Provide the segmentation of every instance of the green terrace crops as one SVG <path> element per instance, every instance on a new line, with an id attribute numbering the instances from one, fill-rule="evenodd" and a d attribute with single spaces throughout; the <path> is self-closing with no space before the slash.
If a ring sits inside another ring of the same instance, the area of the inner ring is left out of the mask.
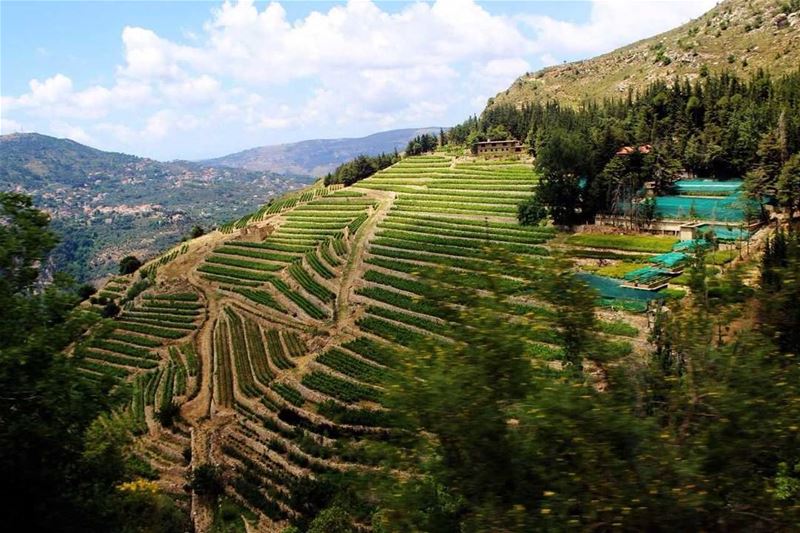
<path id="1" fill-rule="evenodd" d="M 85 378 L 90 380 L 111 379 L 130 388 L 130 399 L 127 409 L 137 434 L 146 434 L 150 425 L 157 424 L 155 420 L 158 410 L 176 401 L 184 401 L 198 392 L 200 378 L 200 364 L 190 337 L 196 330 L 204 316 L 204 304 L 194 291 L 143 295 L 134 303 L 130 303 L 118 318 L 102 324 L 93 335 L 73 350 Z M 176 457 L 181 465 L 180 452 L 170 452 L 163 443 L 151 443 L 145 454 L 157 463 L 169 462 L 169 457 Z M 174 440 L 182 442 L 183 436 L 176 434 Z"/>
<path id="2" fill-rule="evenodd" d="M 87 379 L 112 379 L 131 388 L 129 411 L 140 435 L 152 435 L 160 409 L 171 402 L 208 401 L 208 416 L 227 416 L 214 440 L 214 458 L 224 456 L 228 494 L 263 518 L 282 522 L 308 510 L 294 491 L 301 479 L 379 465 L 382 454 L 394 454 L 403 434 L 385 396 L 391 385 L 404 376 L 403 363 L 413 363 L 421 346 L 461 346 L 460 326 L 465 306 L 434 298 L 440 289 L 498 295 L 508 319 L 529 324 L 525 354 L 544 367 L 563 356 L 553 310 L 527 296 L 519 265 L 545 265 L 554 260 L 555 250 L 587 249 L 596 252 L 633 254 L 633 249 L 656 246 L 651 242 L 637 242 L 626 248 L 566 244 L 553 228 L 520 226 L 516 221 L 517 205 L 529 197 L 538 182 L 531 166 L 514 161 L 459 162 L 444 156 L 410 157 L 348 188 L 316 186 L 274 201 L 225 226 L 187 276 L 193 288 L 142 294 L 100 333 L 76 350 Z M 598 331 L 622 353 L 628 340 L 640 332 L 624 322 L 599 322 Z M 154 283 L 159 289 L 171 283 L 172 268 L 158 272 Z M 168 449 L 152 459 L 156 464 L 167 463 Z M 126 286 L 114 283 L 108 292 L 125 294 Z"/>
<path id="3" fill-rule="evenodd" d="M 529 196 L 535 186 L 537 179 L 529 165 L 515 164 L 491 166 L 467 164 L 451 165 L 448 160 L 426 161 L 409 158 L 358 183 L 356 187 L 397 192 L 398 197 L 393 206 L 393 213 L 432 213 L 452 215 L 458 214 L 473 217 L 483 216 L 512 218 L 516 216 L 517 206 Z"/>
<path id="4" fill-rule="evenodd" d="M 215 248 L 198 270 L 207 281 L 217 283 L 221 292 L 238 294 L 250 301 L 283 313 L 301 314 L 313 320 L 324 320 L 333 316 L 332 303 L 335 298 L 335 280 L 338 270 L 346 260 L 349 249 L 347 242 L 366 220 L 376 201 L 357 192 L 340 191 L 333 193 L 316 194 L 306 193 L 297 198 L 298 204 L 284 214 L 282 223 L 262 243 L 234 238 Z"/>

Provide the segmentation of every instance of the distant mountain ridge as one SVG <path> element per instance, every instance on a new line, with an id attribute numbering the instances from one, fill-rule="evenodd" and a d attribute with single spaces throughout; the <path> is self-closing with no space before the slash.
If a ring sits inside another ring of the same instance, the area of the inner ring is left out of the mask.
<path id="1" fill-rule="evenodd" d="M 270 172 L 210 166 L 188 161 L 163 162 L 121 153 L 103 151 L 66 139 L 60 139 L 35 133 L 17 133 L 0 136 L 0 190 L 20 191 L 33 196 L 37 206 L 48 211 L 53 218 L 53 226 L 62 240 L 53 255 L 53 268 L 66 271 L 81 280 L 93 279 L 113 271 L 122 256 L 132 253 L 144 257 L 151 256 L 176 243 L 195 224 L 209 227 L 252 211 L 273 197 L 308 183 L 308 178 L 281 175 Z"/>
<path id="2" fill-rule="evenodd" d="M 233 167 L 256 171 L 267 171 L 319 177 L 331 171 L 337 166 L 361 154 L 376 155 L 382 152 L 402 151 L 410 139 L 424 133 L 438 133 L 441 128 L 435 127 L 390 130 L 358 138 L 318 139 L 258 147 L 216 158 L 200 161 L 203 165 Z"/>
<path id="3" fill-rule="evenodd" d="M 773 0 L 725 0 L 703 15 L 677 28 L 623 47 L 598 57 L 550 67 L 522 75 L 507 89 L 489 100 L 487 107 L 509 104 L 518 107 L 526 103 L 557 101 L 563 104 L 576 106 L 585 101 L 627 96 L 630 91 L 637 92 L 656 80 L 695 79 L 705 71 L 714 72 L 729 71 L 744 77 L 762 67 L 775 75 L 800 68 L 800 11 L 796 2 L 777 2 Z M 636 17 L 636 9 L 632 7 L 631 16 Z"/>

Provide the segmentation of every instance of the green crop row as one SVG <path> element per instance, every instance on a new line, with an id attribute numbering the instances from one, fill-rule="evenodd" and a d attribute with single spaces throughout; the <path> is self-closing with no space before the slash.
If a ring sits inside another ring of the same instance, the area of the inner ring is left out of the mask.
<path id="1" fill-rule="evenodd" d="M 92 347 L 133 357 L 157 360 L 158 358 L 156 355 L 146 349 L 106 339 L 92 339 L 88 345 Z"/>
<path id="2" fill-rule="evenodd" d="M 229 266 L 254 270 L 270 272 L 275 272 L 285 268 L 285 265 L 244 260 L 225 256 L 211 255 L 206 260 L 207 263 L 219 264 Z"/>
<path id="3" fill-rule="evenodd" d="M 281 342 L 279 333 L 277 330 L 271 329 L 266 332 L 267 344 L 268 352 L 273 363 L 280 369 L 287 369 L 296 367 L 295 363 L 288 358 Z"/>
<path id="4" fill-rule="evenodd" d="M 228 323 L 220 320 L 214 333 L 214 357 L 216 364 L 215 372 L 217 377 L 217 402 L 220 406 L 227 407 L 231 407 L 233 403 L 233 379 L 230 360 L 230 355 L 229 340 L 230 336 Z"/>
<path id="5" fill-rule="evenodd" d="M 300 392 L 293 387 L 285 383 L 272 383 L 270 387 L 273 390 L 288 402 L 296 406 L 301 407 L 305 404 L 305 400 Z"/>
<path id="6" fill-rule="evenodd" d="M 202 278 L 213 282 L 250 287 L 256 287 L 262 284 L 258 282 L 247 281 L 235 278 L 225 276 L 221 276 L 212 274 L 202 274 Z"/>
<path id="7" fill-rule="evenodd" d="M 359 355 L 364 358 L 385 366 L 390 367 L 396 366 L 397 362 L 397 354 L 395 349 L 388 345 L 381 344 L 366 337 L 359 337 L 342 345 L 341 347 Z"/>
<path id="8" fill-rule="evenodd" d="M 283 263 L 291 262 L 296 257 L 280 253 L 258 251 L 253 249 L 228 246 L 224 246 L 215 249 L 213 253 L 228 255 L 239 256 L 278 262 Z M 278 265 L 277 269 L 282 268 L 282 265 Z"/>
<path id="9" fill-rule="evenodd" d="M 223 267 L 214 265 L 204 264 L 198 268 L 198 271 L 205 273 L 223 276 L 230 278 L 242 279 L 254 281 L 260 281 L 264 282 L 274 280 L 274 276 L 265 273 L 242 270 L 227 267 Z"/>
<path id="10" fill-rule="evenodd" d="M 150 312 L 147 308 L 140 308 L 125 313 L 125 318 L 138 318 L 176 323 L 193 324 L 196 319 L 196 315 L 172 314 L 164 314 L 159 310 Z"/>
<path id="11" fill-rule="evenodd" d="M 521 233 L 514 235 L 490 229 L 481 232 L 478 228 L 463 230 L 430 227 L 422 225 L 418 226 L 411 223 L 397 223 L 390 219 L 381 223 L 380 228 L 400 231 L 411 232 L 420 235 L 422 234 L 439 236 L 440 238 L 449 237 L 488 241 L 494 243 L 535 244 L 539 244 L 549 240 L 549 235 L 544 233 L 539 233 L 525 234 Z"/>
<path id="12" fill-rule="evenodd" d="M 377 306 L 370 306 L 366 309 L 368 314 L 382 318 L 398 322 L 441 335 L 445 335 L 448 329 L 447 325 L 406 313 Z"/>
<path id="13" fill-rule="evenodd" d="M 442 309 L 426 301 L 416 297 L 412 297 L 379 287 L 364 287 L 356 291 L 356 293 L 367 298 L 421 314 L 438 317 L 444 313 Z"/>
<path id="14" fill-rule="evenodd" d="M 661 253 L 670 251 L 674 245 L 678 242 L 677 238 L 664 236 L 642 235 L 618 235 L 596 234 L 576 234 L 568 237 L 566 242 L 571 245 L 598 248 L 605 248 L 631 251 Z"/>
<path id="15" fill-rule="evenodd" d="M 381 395 L 380 391 L 372 387 L 366 385 L 358 384 L 338 378 L 326 373 L 316 370 L 303 376 L 302 383 L 304 386 L 328 395 L 346 403 L 353 403 L 365 400 L 376 402 L 380 401 Z"/>
<path id="16" fill-rule="evenodd" d="M 426 336 L 406 328 L 401 327 L 394 323 L 390 322 L 371 316 L 365 316 L 359 320 L 357 324 L 363 331 L 371 333 L 391 342 L 405 346 L 410 346 L 424 342 L 428 336 Z"/>
<path id="17" fill-rule="evenodd" d="M 260 328 L 256 322 L 248 318 L 245 318 L 245 327 L 251 362 L 256 379 L 265 386 L 275 378 L 274 374 L 269 365 L 267 352 L 265 348 Z"/>
<path id="18" fill-rule="evenodd" d="M 427 295 L 430 291 L 430 287 L 420 282 L 387 274 L 374 270 L 367 270 L 364 276 L 364 280 L 374 283 L 388 286 L 408 292 L 420 295 Z"/>
<path id="19" fill-rule="evenodd" d="M 261 243 L 238 241 L 230 241 L 225 244 L 225 247 L 233 247 L 249 249 L 259 249 L 280 251 L 292 253 L 298 253 L 304 251 L 304 246 L 274 243 L 271 239 Z M 218 249 L 214 252 L 222 253 Z"/>
<path id="20" fill-rule="evenodd" d="M 129 316 L 127 314 L 123 316 L 122 320 L 129 323 L 134 323 L 143 324 L 178 330 L 190 331 L 196 328 L 193 324 L 188 324 L 180 322 L 172 322 L 164 320 L 135 317 Z"/>
<path id="21" fill-rule="evenodd" d="M 283 312 L 285 312 L 285 308 L 278 302 L 275 299 L 271 294 L 263 290 L 259 290 L 240 288 L 226 288 L 226 290 L 239 294 L 252 301 L 270 308 Z"/>
<path id="22" fill-rule="evenodd" d="M 317 252 L 308 252 L 305 257 L 306 261 L 313 270 L 324 279 L 331 279 L 335 277 L 335 274 L 326 267 L 320 260 L 316 253 Z"/>
<path id="23" fill-rule="evenodd" d="M 181 346 L 180 350 L 184 357 L 186 361 L 188 374 L 191 376 L 196 376 L 199 372 L 200 364 L 193 344 L 191 342 Z"/>
<path id="24" fill-rule="evenodd" d="M 94 350 L 86 349 L 85 354 L 86 357 L 94 360 L 98 360 L 118 365 L 146 369 L 158 367 L 158 362 L 151 359 L 137 358 L 103 352 L 99 352 Z"/>
<path id="25" fill-rule="evenodd" d="M 187 335 L 187 332 L 182 330 L 167 329 L 150 325 L 123 321 L 116 322 L 116 328 L 136 333 L 140 333 L 157 337 L 168 339 L 178 339 Z"/>
<path id="26" fill-rule="evenodd" d="M 326 287 L 317 282 L 302 266 L 300 263 L 293 263 L 288 270 L 291 277 L 305 290 L 319 299 L 324 302 L 329 302 L 335 300 L 335 294 Z"/>
<path id="27" fill-rule="evenodd" d="M 331 349 L 319 356 L 316 361 L 356 380 L 374 384 L 378 384 L 385 380 L 388 372 L 384 369 L 365 362 L 354 357 L 338 349 Z"/>
<path id="28" fill-rule="evenodd" d="M 143 336 L 127 334 L 115 331 L 106 336 L 107 339 L 115 340 L 135 345 L 153 348 L 158 347 L 162 344 L 162 342 L 148 337 L 143 337 Z"/>
<path id="29" fill-rule="evenodd" d="M 282 331 L 282 337 L 291 357 L 300 357 L 306 354 L 306 348 L 301 338 L 297 333 L 290 331 Z"/>
<path id="30" fill-rule="evenodd" d="M 293 302 L 312 318 L 321 320 L 327 318 L 328 314 L 324 311 L 298 293 L 289 288 L 287 284 L 281 280 L 273 278 L 272 283 L 275 288 Z"/>
<path id="31" fill-rule="evenodd" d="M 244 327 L 241 318 L 229 308 L 226 308 L 230 330 L 232 345 L 232 353 L 235 367 L 238 386 L 240 391 L 247 397 L 253 397 L 261 395 L 261 392 L 255 384 L 249 360 L 250 358 L 245 337 Z"/>

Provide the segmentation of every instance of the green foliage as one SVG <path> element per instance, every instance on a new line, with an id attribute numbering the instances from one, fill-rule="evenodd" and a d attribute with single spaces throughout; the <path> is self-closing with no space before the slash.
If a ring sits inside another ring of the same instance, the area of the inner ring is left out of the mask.
<path id="1" fill-rule="evenodd" d="M 195 225 L 190 229 L 189 236 L 191 239 L 195 239 L 200 237 L 204 235 L 206 231 L 201 227 L 203 226 Z"/>
<path id="2" fill-rule="evenodd" d="M 503 320 L 502 303 L 459 293 L 458 299 L 464 306 L 453 345 L 420 341 L 401 367 L 402 378 L 388 386 L 384 403 L 405 416 L 403 423 L 419 437 L 416 448 L 405 464 L 415 475 L 372 481 L 380 501 L 372 523 L 378 531 L 510 531 L 590 529 L 603 522 L 625 530 L 716 530 L 721 523 L 728 528 L 788 528 L 798 520 L 799 464 L 796 445 L 800 406 L 797 402 L 800 369 L 792 357 L 784 357 L 774 350 L 768 338 L 744 331 L 729 343 L 716 342 L 713 323 L 731 304 L 695 297 L 696 304 L 675 313 L 657 315 L 652 341 L 657 346 L 647 364 L 622 369 L 604 365 L 606 391 L 598 392 L 582 373 L 531 366 L 522 353 L 531 328 Z M 533 290 L 553 304 L 572 302 L 574 309 L 556 311 L 564 335 L 577 335 L 565 352 L 628 352 L 622 344 L 600 348 L 590 334 L 592 318 L 580 309 L 592 307 L 591 299 L 583 302 L 581 286 L 565 274 L 561 264 L 553 272 L 545 271 Z"/>
<path id="3" fill-rule="evenodd" d="M 119 274 L 125 275 L 133 273 L 140 268 L 142 264 L 140 260 L 134 256 L 126 256 L 120 261 L 119 270 Z"/>
<path id="4" fill-rule="evenodd" d="M 430 134 L 423 134 L 417 136 L 410 140 L 405 149 L 405 156 L 417 156 L 425 153 L 432 152 L 438 147 L 438 140 L 436 135 Z"/>
<path id="5" fill-rule="evenodd" d="M 156 414 L 157 419 L 162 426 L 166 428 L 170 428 L 174 426 L 175 420 L 179 418 L 180 414 L 180 406 L 170 399 L 169 402 L 161 405 Z"/>
<path id="6" fill-rule="evenodd" d="M 382 154 L 372 157 L 373 156 L 360 155 L 351 161 L 344 163 L 335 169 L 333 173 L 329 173 L 324 179 L 324 185 L 328 185 L 341 183 L 348 186 L 366 178 L 378 171 L 388 167 L 400 160 L 397 154 Z"/>
<path id="7" fill-rule="evenodd" d="M 82 302 L 83 301 L 88 299 L 98 291 L 93 285 L 89 284 L 83 284 L 78 288 L 77 293 Z"/>
<path id="8" fill-rule="evenodd" d="M 203 463 L 193 468 L 189 477 L 189 484 L 193 492 L 198 495 L 204 497 L 213 501 L 224 492 L 224 487 L 222 477 L 222 472 L 221 467 L 207 463 Z"/>
<path id="9" fill-rule="evenodd" d="M 538 226 L 547 216 L 547 209 L 540 201 L 537 195 L 533 195 L 527 200 L 519 205 L 518 208 L 517 217 L 521 225 L 526 226 Z"/>

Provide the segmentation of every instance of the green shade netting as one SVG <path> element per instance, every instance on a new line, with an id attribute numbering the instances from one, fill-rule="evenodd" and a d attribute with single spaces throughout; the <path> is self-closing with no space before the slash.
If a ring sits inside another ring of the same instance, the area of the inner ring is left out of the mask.
<path id="1" fill-rule="evenodd" d="M 712 198 L 685 196 L 662 196 L 655 198 L 655 204 L 656 216 L 666 219 L 688 220 L 692 219 L 731 222 L 738 222 L 745 219 L 745 208 L 749 201 L 737 193 L 732 195 L 716 198 Z"/>
<path id="2" fill-rule="evenodd" d="M 676 266 L 683 262 L 687 257 L 686 253 L 678 252 L 670 252 L 662 254 L 653 257 L 649 259 L 650 262 L 664 267 L 671 268 Z"/>
<path id="3" fill-rule="evenodd" d="M 645 283 L 653 281 L 664 276 L 668 273 L 660 269 L 650 266 L 646 266 L 630 272 L 624 275 L 623 279 L 627 281 L 639 282 L 643 282 Z"/>
<path id="4" fill-rule="evenodd" d="M 714 194 L 727 193 L 731 194 L 740 189 L 743 185 L 743 181 L 739 180 L 720 181 L 708 180 L 679 180 L 674 186 L 678 193 L 686 193 L 690 192 L 697 193 L 702 193 L 706 192 L 710 194 Z"/>
<path id="5" fill-rule="evenodd" d="M 736 228 L 730 228 L 722 226 L 713 226 L 709 227 L 705 226 L 701 226 L 699 229 L 702 231 L 712 231 L 718 240 L 726 241 L 747 240 L 750 236 L 750 232 L 747 230 Z"/>
<path id="6" fill-rule="evenodd" d="M 691 252 L 697 248 L 707 248 L 711 245 L 709 242 L 703 239 L 697 239 L 693 240 L 689 240 L 681 241 L 677 243 L 673 246 L 673 251 L 678 252 L 687 251 Z"/>
<path id="7" fill-rule="evenodd" d="M 608 300 L 638 302 L 645 302 L 650 300 L 663 299 L 656 291 L 645 291 L 621 286 L 621 281 L 611 278 L 584 273 L 580 273 L 576 276 L 599 293 L 602 299 L 606 301 Z"/>

